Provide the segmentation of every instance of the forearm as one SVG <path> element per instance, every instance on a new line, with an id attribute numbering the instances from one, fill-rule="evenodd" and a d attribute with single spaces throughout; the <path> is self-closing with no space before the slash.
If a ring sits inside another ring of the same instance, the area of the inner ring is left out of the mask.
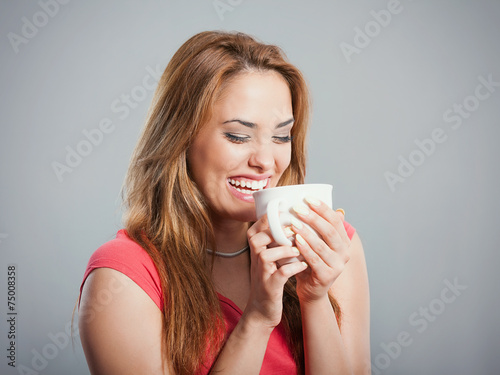
<path id="1" fill-rule="evenodd" d="M 305 375 L 328 374 L 353 374 L 352 368 L 347 355 L 333 309 L 327 295 L 325 297 L 317 301 L 306 303 L 301 303 L 301 307 L 304 347 L 305 359 Z"/>
<path id="2" fill-rule="evenodd" d="M 263 361 L 269 339 L 272 332 L 272 328 L 263 328 L 242 317 L 230 335 L 211 371 L 212 374 L 230 374 L 255 375 L 259 374 Z"/>

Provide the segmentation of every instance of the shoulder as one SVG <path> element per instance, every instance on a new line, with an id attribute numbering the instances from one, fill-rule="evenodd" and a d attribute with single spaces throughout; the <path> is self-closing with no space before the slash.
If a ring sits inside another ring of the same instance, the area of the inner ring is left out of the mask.
<path id="1" fill-rule="evenodd" d="M 138 244 L 129 237 L 126 231 L 123 229 L 118 231 L 116 238 L 112 239 L 101 246 L 92 254 L 89 261 L 89 265 L 98 264 L 104 260 L 114 262 L 130 263 L 130 259 L 147 263 L 152 261 L 146 251 Z"/>
<path id="2" fill-rule="evenodd" d="M 91 256 L 86 268 L 80 290 L 83 291 L 83 287 L 89 275 L 95 270 L 99 268 L 110 268 L 124 274 L 144 290 L 160 309 L 163 309 L 163 296 L 159 274 L 153 261 L 147 252 L 138 244 L 128 236 L 126 231 L 122 229 L 117 234 L 115 239 L 107 242 L 98 248 Z"/>
<path id="3" fill-rule="evenodd" d="M 110 268 L 100 268 L 95 270 L 89 275 L 83 288 L 78 316 L 80 337 L 89 368 L 92 374 L 104 374 L 108 375 L 123 374 L 163 373 L 161 367 L 163 361 L 161 349 L 162 314 L 155 304 L 141 288 L 136 283 L 123 273 Z"/>
<path id="4" fill-rule="evenodd" d="M 128 237 L 126 231 L 122 230 L 117 233 L 116 238 L 102 245 L 91 256 L 81 285 L 80 304 L 78 314 L 80 338 L 90 370 L 92 374 L 163 373 L 162 366 L 164 362 L 161 351 L 163 315 L 161 311 L 163 304 L 158 273 L 150 256 L 143 248 Z"/>

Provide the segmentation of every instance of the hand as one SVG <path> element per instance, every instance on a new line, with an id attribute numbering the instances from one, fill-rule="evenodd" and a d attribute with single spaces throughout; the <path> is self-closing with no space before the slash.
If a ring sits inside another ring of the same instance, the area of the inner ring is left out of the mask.
<path id="1" fill-rule="evenodd" d="M 315 230 L 317 234 L 303 225 L 297 220 L 292 221 L 292 229 L 296 233 L 295 244 L 309 266 L 305 271 L 296 276 L 297 283 L 296 290 L 301 303 L 314 301 L 326 296 L 331 286 L 341 273 L 349 260 L 349 252 L 350 240 L 343 225 L 344 217 L 343 213 L 339 211 L 334 211 L 325 204 L 315 199 L 306 199 L 309 207 L 299 206 L 294 208 L 301 221 L 306 223 Z"/>
<path id="2" fill-rule="evenodd" d="M 270 247 L 274 241 L 270 231 L 266 214 L 254 224 L 247 232 L 251 256 L 251 290 L 249 300 L 244 312 L 244 317 L 252 320 L 258 324 L 262 324 L 271 328 L 275 327 L 281 322 L 283 305 L 282 306 L 283 289 L 285 284 L 290 277 L 303 271 L 308 266 L 300 262 L 295 262 L 284 265 L 278 268 L 276 261 L 285 258 L 293 257 L 299 255 L 298 251 L 294 248 L 290 246 L 282 246 Z"/>

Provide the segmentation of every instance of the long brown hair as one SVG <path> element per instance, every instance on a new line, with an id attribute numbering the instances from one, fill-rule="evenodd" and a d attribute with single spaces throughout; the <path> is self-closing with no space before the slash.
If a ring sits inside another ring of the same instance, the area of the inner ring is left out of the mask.
<path id="1" fill-rule="evenodd" d="M 279 181 L 279 185 L 304 183 L 306 160 L 306 139 L 309 117 L 309 96 L 305 82 L 299 70 L 287 62 L 285 55 L 278 47 L 261 43 L 249 36 L 241 33 L 211 31 L 197 34 L 184 43 L 174 55 L 165 70 L 157 87 L 142 134 L 133 154 L 123 191 L 126 208 L 125 226 L 129 236 L 143 247 L 151 256 L 159 272 L 164 297 L 162 350 L 177 375 L 193 374 L 203 366 L 207 357 L 213 360 L 218 354 L 225 338 L 225 325 L 218 297 L 206 263 L 205 248 L 216 248 L 209 210 L 202 194 L 191 179 L 186 159 L 187 150 L 203 125 L 209 120 L 214 102 L 226 83 L 237 74 L 254 71 L 274 71 L 280 74 L 288 84 L 291 92 L 294 121 L 291 162 Z M 288 340 L 300 373 L 304 372 L 304 359 L 300 307 L 295 288 L 295 279 L 291 278 L 285 285 L 283 303 L 283 323 L 288 333 Z M 340 309 L 335 300 L 330 297 L 335 312 L 340 319 Z"/>

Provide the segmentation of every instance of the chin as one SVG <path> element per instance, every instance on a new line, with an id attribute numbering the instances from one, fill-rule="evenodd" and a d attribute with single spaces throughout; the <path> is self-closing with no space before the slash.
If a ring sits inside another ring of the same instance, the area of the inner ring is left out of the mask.
<path id="1" fill-rule="evenodd" d="M 254 222 L 258 219 L 256 217 L 255 206 L 254 204 L 248 205 L 250 204 L 245 204 L 246 207 L 240 207 L 237 210 L 235 206 L 233 211 L 226 212 L 224 216 L 232 220 L 243 222 Z"/>
<path id="2" fill-rule="evenodd" d="M 243 222 L 254 222 L 257 220 L 255 211 L 253 208 L 252 211 L 248 212 L 244 212 L 236 213 L 233 215 L 231 215 L 231 219 L 232 218 L 235 220 Z"/>
<path id="3" fill-rule="evenodd" d="M 239 207 L 239 210 L 235 207 L 231 210 L 217 210 L 212 207 L 211 211 L 211 215 L 213 220 L 220 221 L 225 221 L 229 220 L 243 222 L 253 222 L 257 221 L 255 209 L 255 205 L 253 203 L 250 207 L 247 203 L 247 207 Z"/>

